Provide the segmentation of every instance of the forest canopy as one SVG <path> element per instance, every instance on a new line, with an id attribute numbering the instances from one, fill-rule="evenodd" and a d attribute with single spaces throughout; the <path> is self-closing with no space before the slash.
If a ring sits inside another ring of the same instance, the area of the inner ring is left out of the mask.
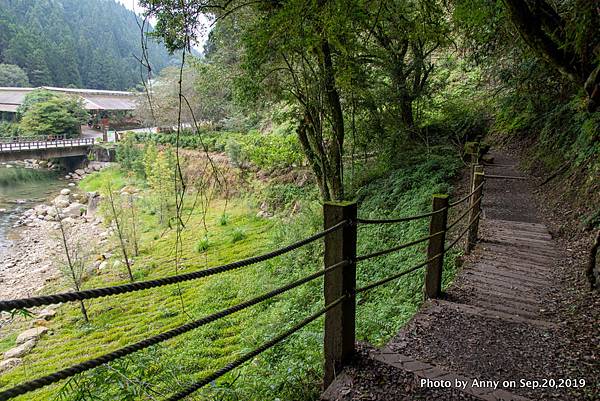
<path id="1" fill-rule="evenodd" d="M 303 1 L 270 2 L 141 0 L 148 14 L 158 20 L 155 33 L 171 51 L 190 49 L 202 30 L 200 14 L 210 14 L 215 20 L 206 49 L 206 58 L 182 75 L 193 80 L 181 86 L 198 88 L 211 71 L 220 71 L 215 80 L 223 90 L 200 97 L 200 104 L 219 104 L 223 113 L 211 113 L 222 120 L 268 113 L 274 109 L 285 110 L 287 120 L 293 122 L 297 137 L 310 164 L 324 199 L 345 199 L 343 156 L 352 156 L 359 150 L 388 154 L 390 161 L 412 144 L 432 144 L 449 141 L 459 145 L 491 130 L 505 135 L 530 136 L 538 140 L 534 151 L 549 170 L 562 162 L 559 157 L 547 155 L 548 150 L 563 147 L 565 156 L 585 165 L 597 150 L 600 42 L 598 10 L 592 2 L 575 0 L 552 2 L 541 0 L 516 1 L 458 0 L 401 0 L 366 2 L 359 0 Z M 183 113 L 199 108 L 197 103 L 186 102 Z M 174 97 L 183 90 L 174 85 Z M 170 81 L 179 82 L 175 73 Z"/>
<path id="2" fill-rule="evenodd" d="M 128 90 L 142 81 L 142 73 L 147 74 L 141 66 L 143 58 L 141 27 L 143 21 L 131 11 L 112 0 L 0 0 L 0 62 L 18 66 L 27 74 L 29 83 L 33 86 L 81 87 L 99 89 Z M 152 40 L 147 40 L 147 60 L 156 74 L 172 61 L 165 48 Z M 152 28 L 146 24 L 144 29 L 148 31 Z"/>

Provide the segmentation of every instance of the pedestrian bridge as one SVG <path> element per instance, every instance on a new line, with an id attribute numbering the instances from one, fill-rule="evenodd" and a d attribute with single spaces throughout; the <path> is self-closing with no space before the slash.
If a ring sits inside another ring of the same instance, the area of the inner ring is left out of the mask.
<path id="1" fill-rule="evenodd" d="M 62 158 L 87 155 L 95 142 L 95 138 L 67 138 L 64 136 L 45 136 L 43 137 L 13 138 L 0 138 L 0 162 L 3 162 L 28 159 L 40 159 L 44 160 L 56 158 Z"/>

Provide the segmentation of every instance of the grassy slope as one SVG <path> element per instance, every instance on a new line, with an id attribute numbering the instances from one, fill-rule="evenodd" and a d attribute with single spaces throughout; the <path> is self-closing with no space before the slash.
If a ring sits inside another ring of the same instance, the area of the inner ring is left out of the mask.
<path id="1" fill-rule="evenodd" d="M 167 395 L 257 346 L 322 306 L 322 280 L 316 280 L 277 298 L 172 340 L 79 377 L 73 384 L 81 384 L 102 399 L 124 399 L 149 398 L 140 382 L 154 384 L 152 390 Z M 80 321 L 76 305 L 63 306 L 51 326 L 55 333 L 44 338 L 20 367 L 0 377 L 0 387 L 38 376 L 114 349 L 176 326 L 190 319 L 183 313 L 176 285 L 90 302 L 91 325 L 85 325 Z M 196 394 L 198 399 L 249 400 L 310 400 L 318 396 L 322 366 L 322 320 L 318 320 L 285 342 Z M 206 253 L 198 253 L 194 246 L 203 235 L 199 211 L 195 213 L 184 239 L 186 272 L 251 256 L 307 236 L 321 229 L 320 207 L 314 202 L 306 202 L 302 213 L 291 218 L 259 219 L 243 200 L 236 200 L 229 207 L 230 222 L 225 226 L 218 224 L 222 205 L 214 203 L 207 215 L 210 247 Z M 241 270 L 183 284 L 181 288 L 186 311 L 194 318 L 199 318 L 304 276 L 322 268 L 322 245 L 314 244 L 284 256 Z M 364 217 L 383 217 L 415 214 L 430 209 L 430 194 L 450 190 L 447 183 L 459 166 L 452 156 L 433 156 L 415 161 L 413 166 L 397 170 L 360 190 L 360 215 Z M 357 338 L 379 345 L 385 343 L 418 308 L 422 298 L 422 270 L 358 297 Z M 137 274 L 148 278 L 173 275 L 173 232 L 155 241 L 156 230 L 147 228 L 143 242 L 143 256 L 136 261 Z M 428 220 L 397 225 L 365 227 L 359 230 L 359 254 L 364 254 L 426 235 Z M 370 261 L 361 263 L 358 269 L 359 286 L 409 267 L 423 260 L 424 245 Z M 57 393 L 58 385 L 20 399 L 46 400 Z M 105 285 L 115 279 L 113 274 L 92 278 L 87 288 Z M 247 237 L 243 240 L 232 244 L 233 231 L 242 226 Z M 90 399 L 76 390 L 65 393 L 67 399 Z M 88 184 L 100 182 L 114 172 L 88 179 Z M 453 273 L 451 263 L 447 262 L 446 280 Z M 135 383 L 124 383 L 122 372 Z M 145 215 L 146 227 L 153 217 Z"/>

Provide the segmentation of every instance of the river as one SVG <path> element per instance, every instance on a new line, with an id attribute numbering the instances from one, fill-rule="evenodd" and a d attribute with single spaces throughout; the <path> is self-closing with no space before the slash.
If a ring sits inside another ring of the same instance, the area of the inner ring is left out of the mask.
<path id="1" fill-rule="evenodd" d="M 11 241 L 11 228 L 14 223 L 15 217 L 26 209 L 31 208 L 57 194 L 61 189 L 65 187 L 65 181 L 61 179 L 61 175 L 57 172 L 44 169 L 33 169 L 13 166 L 9 168 L 10 167 L 0 166 L 0 255 Z"/>

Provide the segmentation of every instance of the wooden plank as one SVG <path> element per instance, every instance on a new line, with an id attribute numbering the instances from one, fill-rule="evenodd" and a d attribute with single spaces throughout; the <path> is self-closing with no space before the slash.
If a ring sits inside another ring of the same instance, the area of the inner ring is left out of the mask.
<path id="1" fill-rule="evenodd" d="M 482 257 L 478 259 L 477 264 L 488 265 L 495 267 L 501 267 L 518 272 L 522 272 L 533 275 L 539 278 L 549 280 L 554 276 L 555 270 L 547 265 L 541 265 L 529 262 L 524 262 L 517 259 L 499 258 L 494 258 L 489 255 L 482 255 Z"/>
<path id="2" fill-rule="evenodd" d="M 463 290 L 467 297 L 470 293 L 481 294 L 489 298 L 497 294 L 503 298 L 512 299 L 517 299 L 521 302 L 526 303 L 533 306 L 541 307 L 542 305 L 539 299 L 527 296 L 522 294 L 522 292 L 514 291 L 516 292 L 510 292 L 509 290 L 499 289 L 500 288 L 491 289 L 483 287 L 479 287 L 471 292 L 467 290 Z"/>
<path id="3" fill-rule="evenodd" d="M 465 274 L 470 275 L 474 275 L 482 278 L 497 281 L 495 282 L 506 284 L 510 286 L 516 286 L 525 289 L 537 290 L 545 288 L 545 285 L 540 285 L 535 283 L 527 282 L 517 279 L 499 275 L 488 272 L 483 273 L 479 271 L 468 269 L 470 270 L 465 270 Z"/>
<path id="4" fill-rule="evenodd" d="M 469 314 L 472 314 L 489 318 L 495 318 L 517 323 L 523 323 L 546 328 L 553 329 L 559 326 L 555 323 L 537 319 L 530 319 L 498 311 L 492 311 L 488 309 L 472 305 L 467 305 L 467 304 L 451 302 L 443 300 L 433 300 L 432 303 L 448 310 L 452 310 Z"/>
<path id="5" fill-rule="evenodd" d="M 545 286 L 548 284 L 548 280 L 545 280 L 534 277 L 531 275 L 527 275 L 522 272 L 517 272 L 510 270 L 506 268 L 494 267 L 494 266 L 478 264 L 468 270 L 479 272 L 483 274 L 487 274 L 488 273 L 514 279 L 520 280 L 524 280 L 533 284 L 540 286 Z"/>

